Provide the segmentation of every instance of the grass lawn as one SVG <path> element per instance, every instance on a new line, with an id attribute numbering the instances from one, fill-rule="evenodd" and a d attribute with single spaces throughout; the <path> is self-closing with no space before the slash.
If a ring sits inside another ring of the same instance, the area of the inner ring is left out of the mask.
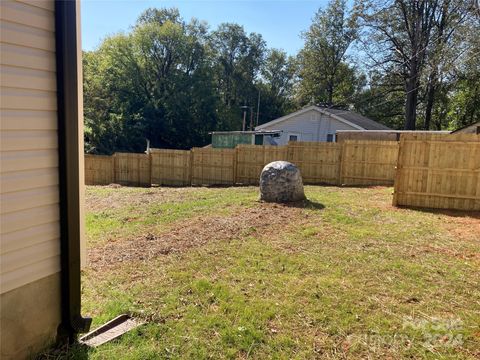
<path id="1" fill-rule="evenodd" d="M 83 314 L 93 316 L 95 327 L 122 313 L 130 313 L 148 322 L 118 340 L 93 349 L 75 347 L 62 354 L 74 358 L 111 359 L 204 359 L 242 358 L 263 359 L 400 359 L 479 359 L 480 353 L 480 214 L 402 209 L 391 207 L 391 188 L 350 188 L 307 186 L 305 191 L 309 201 L 296 207 L 259 203 L 256 187 L 208 188 L 142 188 L 88 187 L 87 192 L 87 226 L 89 266 L 83 273 Z M 58 353 L 44 355 L 56 357 Z"/>

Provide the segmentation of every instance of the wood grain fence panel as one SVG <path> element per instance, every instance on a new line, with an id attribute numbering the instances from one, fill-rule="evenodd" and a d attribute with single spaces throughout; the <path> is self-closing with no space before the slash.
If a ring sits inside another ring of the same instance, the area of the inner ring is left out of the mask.
<path id="1" fill-rule="evenodd" d="M 236 149 L 201 148 L 192 148 L 192 185 L 231 185 L 235 184 L 236 162 Z"/>
<path id="2" fill-rule="evenodd" d="M 288 153 L 287 160 L 298 166 L 301 171 L 302 177 L 305 184 L 338 184 L 340 171 L 341 159 L 341 144 L 335 143 L 301 142 L 289 142 L 288 147 Z"/>
<path id="3" fill-rule="evenodd" d="M 480 210 L 480 136 L 473 134 L 454 134 L 444 135 L 422 134 L 401 135 L 400 148 L 393 200 L 394 205 L 401 205 L 419 207 L 467 210 Z"/>
<path id="4" fill-rule="evenodd" d="M 150 156 L 146 154 L 128 153 L 114 153 L 115 169 L 115 183 L 128 186 L 138 186 L 147 187 L 151 186 L 151 173 Z"/>
<path id="5" fill-rule="evenodd" d="M 191 185 L 191 150 L 178 150 L 156 149 L 152 149 L 150 150 L 152 173 L 152 184 L 172 186 L 187 186 Z"/>
<path id="6" fill-rule="evenodd" d="M 348 185 L 393 185 L 395 177 L 395 169 L 397 162 L 399 146 L 397 142 L 389 141 L 345 140 L 342 144 L 341 184 Z"/>
<path id="7" fill-rule="evenodd" d="M 271 162 L 281 160 L 287 160 L 287 146 L 271 146 L 249 145 L 240 145 L 236 147 L 236 153 L 237 159 L 236 164 L 237 168 L 236 175 L 236 183 L 247 185 L 258 185 L 261 172 L 265 165 Z"/>
<path id="8" fill-rule="evenodd" d="M 85 185 L 106 185 L 110 184 L 114 182 L 114 158 L 111 156 L 97 155 L 93 155 L 85 154 L 84 160 L 85 170 Z"/>

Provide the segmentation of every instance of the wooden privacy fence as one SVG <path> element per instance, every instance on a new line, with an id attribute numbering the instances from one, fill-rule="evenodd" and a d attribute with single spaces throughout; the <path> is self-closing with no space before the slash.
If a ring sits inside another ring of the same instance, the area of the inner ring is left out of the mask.
<path id="1" fill-rule="evenodd" d="M 151 149 L 151 168 L 152 166 L 151 175 L 151 183 L 154 184 L 172 186 L 186 186 L 191 185 L 191 151 L 186 150 Z"/>
<path id="2" fill-rule="evenodd" d="M 340 171 L 342 149 L 342 145 L 337 143 L 301 142 L 291 142 L 288 146 L 288 153 L 287 160 L 298 166 L 301 172 L 304 183 L 309 184 L 340 184 Z"/>
<path id="3" fill-rule="evenodd" d="M 480 210 L 480 136 L 473 134 L 434 135 L 430 134 L 410 134 L 401 136 L 394 191 L 393 204 L 419 207 L 470 210 Z"/>
<path id="4" fill-rule="evenodd" d="M 287 160 L 287 146 L 270 146 L 248 145 L 239 145 L 236 149 L 236 183 L 240 184 L 249 185 L 258 184 L 261 171 L 265 165 L 271 162 L 281 160 Z"/>
<path id="5" fill-rule="evenodd" d="M 362 185 L 392 185 L 395 181 L 393 205 L 470 210 L 480 210 L 480 136 L 473 134 L 443 135 L 410 133 L 401 135 L 400 143 L 388 141 L 347 140 L 341 143 L 323 143 L 291 142 L 286 146 L 278 147 L 270 146 L 240 145 L 233 149 L 195 148 L 189 151 L 179 150 L 151 149 L 150 154 L 137 154 L 117 153 L 112 156 L 85 155 L 85 183 L 91 185 L 103 185 L 113 183 L 134 186 L 149 186 L 153 184 L 174 186 L 211 185 L 258 184 L 261 170 L 267 163 L 278 160 L 290 161 L 300 167 L 305 184 Z"/>
<path id="6" fill-rule="evenodd" d="M 90 185 L 107 185 L 115 182 L 114 165 L 114 156 L 95 155 L 91 155 L 85 154 L 85 184 Z"/>
<path id="7" fill-rule="evenodd" d="M 150 156 L 146 154 L 126 153 L 114 153 L 114 163 L 115 183 L 132 186 L 151 186 L 151 173 Z"/>
<path id="8" fill-rule="evenodd" d="M 340 183 L 346 185 L 393 185 L 395 176 L 395 169 L 397 162 L 399 147 L 398 143 L 393 141 L 375 141 L 353 140 L 345 140 L 342 144 L 342 150 L 340 172 Z"/>
<path id="9" fill-rule="evenodd" d="M 151 186 L 151 172 L 150 157 L 146 154 L 124 153 L 116 153 L 111 156 L 85 154 L 85 184 L 90 185 L 106 185 L 114 183 L 131 186 Z"/>
<path id="10" fill-rule="evenodd" d="M 236 162 L 236 149 L 199 148 L 194 148 L 191 150 L 192 158 L 192 174 L 191 185 L 231 185 L 235 184 Z"/>
<path id="11" fill-rule="evenodd" d="M 148 186 L 152 184 L 172 186 L 207 185 L 229 185 L 240 184 L 249 185 L 258 184 L 261 171 L 264 166 L 272 161 L 283 160 L 292 162 L 300 168 L 305 184 L 388 185 L 393 184 L 398 148 L 397 142 L 377 141 L 346 141 L 342 143 L 325 143 L 291 142 L 286 146 L 239 145 L 234 149 L 194 148 L 190 150 L 151 149 L 149 154 L 139 154 L 117 153 L 112 156 L 101 156 L 85 155 L 86 184 L 101 185 L 113 183 L 134 186 Z"/>

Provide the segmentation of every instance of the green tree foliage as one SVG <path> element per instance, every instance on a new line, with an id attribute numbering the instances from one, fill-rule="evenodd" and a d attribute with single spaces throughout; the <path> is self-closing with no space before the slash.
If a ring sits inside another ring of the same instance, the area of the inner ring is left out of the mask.
<path id="1" fill-rule="evenodd" d="M 346 63 L 346 53 L 350 46 L 357 36 L 357 30 L 356 17 L 347 13 L 346 0 L 332 0 L 325 9 L 321 9 L 317 12 L 309 29 L 304 35 L 305 45 L 298 56 L 300 65 L 299 72 L 300 82 L 297 96 L 300 104 L 313 103 L 326 103 L 328 106 L 349 103 L 348 99 L 352 97 L 360 80 L 356 72 L 355 68 Z"/>
<path id="2" fill-rule="evenodd" d="M 264 123 L 290 112 L 296 110 L 293 97 L 293 88 L 295 80 L 296 65 L 296 61 L 294 57 L 288 56 L 286 52 L 280 49 L 270 49 L 267 54 L 265 61 L 261 70 L 261 77 L 257 86 L 260 93 L 261 103 L 261 111 L 259 115 L 259 124 Z"/>
<path id="3" fill-rule="evenodd" d="M 240 24 L 225 23 L 210 31 L 206 23 L 193 19 L 186 22 L 176 9 L 146 9 L 130 32 L 107 37 L 96 51 L 84 52 L 84 88 L 85 148 L 87 152 L 107 154 L 117 151 L 144 151 L 146 138 L 156 147 L 186 148 L 210 143 L 208 132 L 218 130 L 241 130 L 243 105 L 248 107 L 247 124 L 264 123 L 311 103 L 352 109 L 393 128 L 453 129 L 480 120 L 480 17 L 468 0 L 379 0 L 359 1 L 350 10 L 345 0 L 331 0 L 327 7 L 316 12 L 309 29 L 304 33 L 305 47 L 295 56 L 289 56 L 281 49 L 268 49 L 261 35 L 254 33 L 248 34 Z"/>
<path id="4" fill-rule="evenodd" d="M 403 102 L 403 111 L 404 119 L 402 127 L 410 130 L 418 128 L 429 129 L 443 129 L 456 122 L 463 122 L 458 117 L 463 116 L 457 113 L 455 120 L 449 120 L 455 98 L 464 98 L 479 104 L 472 96 L 475 92 L 468 94 L 472 87 L 462 88 L 461 84 L 471 84 L 479 81 L 472 68 L 479 60 L 479 54 L 471 53 L 465 56 L 472 46 L 473 37 L 466 36 L 470 32 L 475 32 L 477 39 L 480 28 L 471 7 L 471 2 L 464 0 L 371 0 L 359 2 L 355 10 L 362 21 L 362 42 L 365 46 L 364 52 L 369 61 L 370 68 L 376 75 L 384 78 L 380 86 L 390 83 L 385 89 L 392 106 L 396 109 L 400 98 Z M 385 116 L 381 121 L 398 123 L 398 119 Z M 379 81 L 370 83 L 371 88 L 378 85 Z M 469 56 L 474 58 L 473 63 L 468 62 Z M 396 92 L 397 97 L 392 97 L 392 89 Z M 475 116 L 467 116 L 463 119 L 474 119 Z M 397 109 L 393 116 L 397 117 Z M 397 90 L 400 85 L 403 89 Z"/>
<path id="5" fill-rule="evenodd" d="M 357 92 L 354 98 L 354 109 L 369 118 L 376 120 L 393 129 L 402 129 L 404 124 L 404 106 L 403 87 L 394 74 L 384 74 L 380 72 L 371 71 L 369 75 L 369 84 Z"/>
<path id="6" fill-rule="evenodd" d="M 243 27 L 237 24 L 225 23 L 220 25 L 210 36 L 210 44 L 212 51 L 213 74 L 217 92 L 221 100 L 220 126 L 224 129 L 228 129 L 241 130 L 241 123 L 239 120 L 240 106 L 252 106 L 256 103 L 257 93 L 255 83 L 260 71 L 264 59 L 266 48 L 266 44 L 260 35 L 254 33 L 247 35 Z"/>
<path id="7" fill-rule="evenodd" d="M 259 83 L 266 52 L 266 44 L 259 34 L 246 34 L 243 28 L 236 24 L 221 24 L 214 32 L 209 32 L 206 24 L 195 19 L 185 23 L 176 9 L 148 9 L 140 17 L 130 33 L 114 35 L 104 40 L 97 50 L 84 53 L 85 147 L 89 153 L 111 153 L 115 151 L 144 151 L 146 138 L 150 140 L 153 146 L 171 148 L 186 148 L 205 145 L 211 140 L 207 132 L 215 130 L 241 130 L 241 105 L 256 106 L 258 92 L 263 89 Z M 286 102 L 279 97 L 291 97 L 286 91 L 281 91 L 266 98 L 264 102 L 266 108 Z M 282 110 L 275 109 L 274 116 L 283 115 Z M 270 87 L 269 79 L 260 84 Z"/>
<path id="8" fill-rule="evenodd" d="M 454 129 L 480 121 L 480 38 L 478 35 L 480 32 L 480 11 L 479 17 L 468 25 L 468 29 L 464 33 L 467 45 L 465 52 L 456 60 L 457 64 L 453 78 L 446 82 L 444 94 L 443 98 L 447 98 L 444 102 L 448 106 L 440 107 L 444 114 L 435 114 L 434 119 L 442 120 L 446 119 L 446 121 L 437 121 L 435 127 L 446 127 L 450 129 Z"/>
<path id="9" fill-rule="evenodd" d="M 145 139 L 150 139 L 156 146 L 182 148 L 205 142 L 208 131 L 214 128 L 216 121 L 216 96 L 206 49 L 207 35 L 206 25 L 194 20 L 187 24 L 180 19 L 177 10 L 160 10 L 150 9 L 144 13 L 131 33 L 126 35 L 116 35 L 105 40 L 97 51 L 84 54 L 85 82 L 85 107 L 87 151 L 106 153 L 119 150 L 130 151 L 142 151 L 145 147 Z"/>

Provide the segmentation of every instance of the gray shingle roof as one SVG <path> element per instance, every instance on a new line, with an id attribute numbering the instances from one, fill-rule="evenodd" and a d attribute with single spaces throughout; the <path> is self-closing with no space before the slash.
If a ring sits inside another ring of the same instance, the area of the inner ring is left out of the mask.
<path id="1" fill-rule="evenodd" d="M 392 130 L 386 126 L 352 111 L 338 109 L 326 108 L 320 108 L 324 111 L 342 118 L 345 120 L 357 125 L 367 130 Z"/>

